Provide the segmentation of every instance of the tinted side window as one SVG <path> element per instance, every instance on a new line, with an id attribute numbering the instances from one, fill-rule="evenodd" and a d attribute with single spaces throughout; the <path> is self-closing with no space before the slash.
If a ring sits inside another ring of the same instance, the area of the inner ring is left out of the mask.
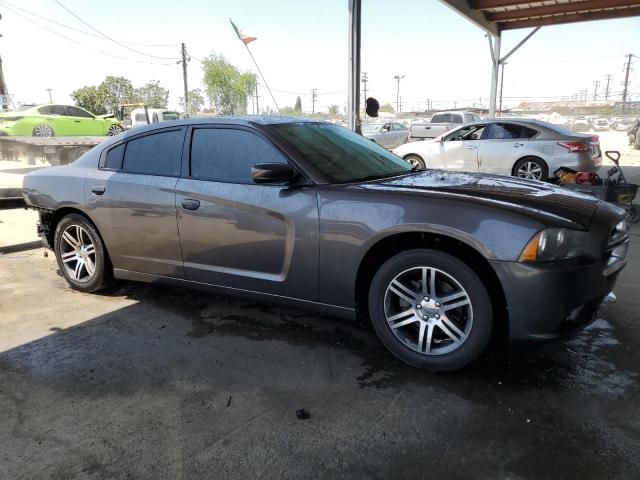
<path id="1" fill-rule="evenodd" d="M 535 136 L 538 132 L 536 130 L 526 127 L 523 126 L 522 129 L 522 138 L 531 138 Z"/>
<path id="2" fill-rule="evenodd" d="M 65 106 L 57 105 L 53 106 L 52 107 L 52 114 L 57 115 L 65 116 L 67 115 L 67 111 Z"/>
<path id="3" fill-rule="evenodd" d="M 199 129 L 194 131 L 191 146 L 191 176 L 196 179 L 233 183 L 252 184 L 251 169 L 256 163 L 287 163 L 281 152 L 268 142 L 257 135 L 246 131 L 223 128 Z"/>
<path id="4" fill-rule="evenodd" d="M 451 118 L 450 123 L 463 123 L 463 119 L 462 115 L 458 114 L 451 114 L 450 117 Z"/>
<path id="5" fill-rule="evenodd" d="M 105 164 L 105 168 L 118 170 L 122 169 L 124 155 L 125 149 L 125 144 L 122 144 L 113 148 L 107 152 Z"/>
<path id="6" fill-rule="evenodd" d="M 469 123 L 473 122 L 473 115 L 469 114 L 464 114 L 464 121 L 465 123 Z"/>
<path id="7" fill-rule="evenodd" d="M 71 116 L 87 118 L 94 118 L 89 113 L 82 109 L 73 106 L 69 106 L 68 108 L 67 106 L 67 115 Z"/>
<path id="8" fill-rule="evenodd" d="M 445 122 L 444 118 L 446 117 L 442 114 L 436 114 L 432 116 L 431 123 L 443 123 Z"/>
<path id="9" fill-rule="evenodd" d="M 164 176 L 175 176 L 179 175 L 180 158 L 183 140 L 183 131 L 168 131 L 149 135 L 131 140 L 127 143 L 124 158 L 124 171 L 131 173 L 137 173 Z"/>
<path id="10" fill-rule="evenodd" d="M 51 106 L 45 106 L 38 109 L 38 112 L 43 115 L 49 115 L 53 114 L 53 107 Z"/>

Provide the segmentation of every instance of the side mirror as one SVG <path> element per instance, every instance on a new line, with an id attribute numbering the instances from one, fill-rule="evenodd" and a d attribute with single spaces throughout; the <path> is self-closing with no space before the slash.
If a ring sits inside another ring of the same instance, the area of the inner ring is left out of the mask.
<path id="1" fill-rule="evenodd" d="M 275 163 L 261 163 L 253 166 L 251 172 L 253 182 L 257 184 L 279 184 L 288 182 L 294 177 L 295 172 L 291 166 L 287 164 Z"/>

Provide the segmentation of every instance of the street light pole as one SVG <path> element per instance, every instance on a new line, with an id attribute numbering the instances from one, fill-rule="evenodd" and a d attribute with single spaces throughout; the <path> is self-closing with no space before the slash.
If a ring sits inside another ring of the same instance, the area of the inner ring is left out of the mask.
<path id="1" fill-rule="evenodd" d="M 405 78 L 405 75 L 399 76 L 401 75 L 397 75 L 393 78 L 397 80 L 397 90 L 396 109 L 396 114 L 399 113 L 400 101 L 399 91 L 400 87 L 400 81 Z"/>
<path id="2" fill-rule="evenodd" d="M 49 96 L 50 100 L 50 104 L 52 104 L 53 103 L 52 98 L 52 90 L 51 88 L 47 88 L 44 90 L 48 91 Z"/>

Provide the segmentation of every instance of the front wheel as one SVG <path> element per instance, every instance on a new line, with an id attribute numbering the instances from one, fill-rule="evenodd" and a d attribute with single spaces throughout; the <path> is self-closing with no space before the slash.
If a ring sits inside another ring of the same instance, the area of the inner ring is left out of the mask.
<path id="1" fill-rule="evenodd" d="M 113 136 L 118 135 L 118 134 L 123 132 L 125 130 L 119 125 L 113 125 L 109 127 L 108 132 L 108 136 Z"/>
<path id="2" fill-rule="evenodd" d="M 54 249 L 59 268 L 68 283 L 72 288 L 85 292 L 94 292 L 104 288 L 109 284 L 112 278 L 112 272 L 102 240 L 93 226 L 86 218 L 78 214 L 69 214 L 58 223 L 54 238 Z"/>
<path id="3" fill-rule="evenodd" d="M 511 175 L 530 180 L 545 181 L 548 179 L 548 166 L 542 159 L 535 157 L 526 157 L 519 160 L 515 165 Z"/>
<path id="4" fill-rule="evenodd" d="M 410 164 L 414 167 L 416 167 L 423 170 L 426 169 L 426 164 L 423 158 L 418 155 L 414 154 L 410 154 L 404 157 L 404 159 Z"/>
<path id="5" fill-rule="evenodd" d="M 493 326 L 492 304 L 489 295 L 480 278 L 467 264 L 447 253 L 428 249 L 415 249 L 395 255 L 384 263 L 374 276 L 369 293 L 369 309 L 374 329 L 385 346 L 402 361 L 412 366 L 434 371 L 450 371 L 460 369 L 477 359 L 485 349 L 490 339 Z"/>

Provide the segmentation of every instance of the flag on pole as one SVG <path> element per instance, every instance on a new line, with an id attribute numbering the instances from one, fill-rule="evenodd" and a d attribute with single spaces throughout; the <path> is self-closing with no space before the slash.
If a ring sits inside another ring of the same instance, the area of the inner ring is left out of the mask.
<path id="1" fill-rule="evenodd" d="M 246 45 L 258 39 L 256 38 L 258 37 L 247 36 L 242 34 L 241 32 L 231 19 L 230 20 L 231 24 L 233 27 L 239 39 Z"/>

